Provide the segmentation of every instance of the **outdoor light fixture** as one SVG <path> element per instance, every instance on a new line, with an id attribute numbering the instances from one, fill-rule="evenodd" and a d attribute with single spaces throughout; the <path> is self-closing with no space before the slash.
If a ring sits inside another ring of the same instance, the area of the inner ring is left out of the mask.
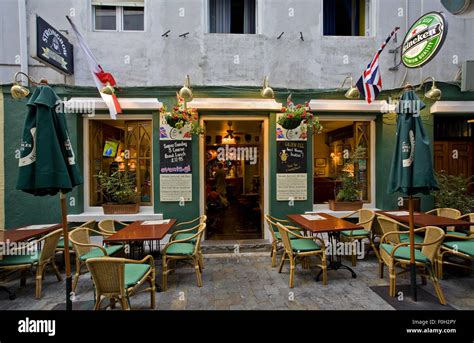
<path id="1" fill-rule="evenodd" d="M 11 94 L 13 98 L 18 99 L 27 97 L 30 93 L 29 89 L 21 85 L 21 80 L 18 79 L 18 76 L 23 75 L 27 78 L 29 82 L 36 85 L 41 84 L 36 81 L 30 76 L 23 72 L 16 72 L 14 76 L 14 83 L 12 87 L 11 88 Z"/>
<path id="2" fill-rule="evenodd" d="M 345 98 L 353 100 L 361 98 L 360 97 L 360 92 L 358 88 L 354 86 L 353 82 L 353 78 L 351 76 L 347 76 L 344 80 L 342 85 L 341 85 L 340 89 L 343 89 L 347 80 L 350 80 L 351 84 L 350 88 L 349 89 L 345 94 Z"/>
<path id="3" fill-rule="evenodd" d="M 99 91 L 102 93 L 109 95 L 111 95 L 115 93 L 115 90 L 113 86 L 112 87 L 108 81 L 106 85 L 107 86 L 105 86 Z"/>
<path id="4" fill-rule="evenodd" d="M 474 124 L 474 119 L 471 119 L 467 121 L 469 124 Z"/>
<path id="5" fill-rule="evenodd" d="M 417 89 L 417 90 L 421 90 L 426 82 L 429 80 L 432 80 L 432 86 L 430 90 L 425 93 L 425 97 L 429 99 L 437 101 L 441 99 L 442 95 L 442 91 L 438 88 L 436 86 L 436 82 L 434 78 L 430 76 L 423 80 L 421 84 Z"/>
<path id="6" fill-rule="evenodd" d="M 274 98 L 274 92 L 272 88 L 270 87 L 269 86 L 268 78 L 266 75 L 264 78 L 263 87 L 260 93 L 263 98 Z"/>
<path id="7" fill-rule="evenodd" d="M 186 77 L 184 85 L 180 90 L 179 92 L 179 96 L 185 100 L 185 102 L 191 101 L 193 98 L 193 93 L 191 89 L 190 83 L 190 79 L 189 75 L 186 75 Z"/>

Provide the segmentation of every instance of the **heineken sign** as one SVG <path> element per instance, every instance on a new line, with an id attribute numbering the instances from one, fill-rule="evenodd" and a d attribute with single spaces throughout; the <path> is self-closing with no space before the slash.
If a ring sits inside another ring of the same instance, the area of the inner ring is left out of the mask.
<path id="1" fill-rule="evenodd" d="M 408 68 L 420 68 L 432 60 L 437 54 L 441 48 L 447 35 L 448 28 L 446 20 L 443 14 L 439 12 L 430 12 L 419 18 L 413 26 L 408 31 L 403 43 L 401 57 L 403 64 Z"/>
<path id="2" fill-rule="evenodd" d="M 35 50 L 36 56 L 34 56 L 36 59 L 49 65 L 58 71 L 70 75 L 74 73 L 73 62 L 73 46 L 66 37 L 40 17 L 36 16 L 36 48 Z"/>

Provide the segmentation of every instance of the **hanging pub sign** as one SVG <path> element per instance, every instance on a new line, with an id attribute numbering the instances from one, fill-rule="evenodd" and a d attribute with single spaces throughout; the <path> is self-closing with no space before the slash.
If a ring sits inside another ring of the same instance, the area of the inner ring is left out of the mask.
<path id="1" fill-rule="evenodd" d="M 162 140 L 160 143 L 160 201 L 165 202 L 185 202 L 192 201 L 192 141 L 182 140 Z"/>
<path id="2" fill-rule="evenodd" d="M 33 42 L 36 46 L 33 50 L 35 55 L 32 57 L 50 66 L 57 71 L 71 76 L 74 72 L 73 53 L 73 46 L 66 37 L 40 17 L 36 16 L 36 34 L 31 37 L 35 37 Z"/>
<path id="3" fill-rule="evenodd" d="M 402 45 L 401 58 L 404 65 L 408 68 L 418 68 L 422 67 L 431 61 L 441 49 L 446 38 L 448 30 L 447 20 L 442 12 L 431 12 L 426 14 L 417 20 L 408 31 Z"/>

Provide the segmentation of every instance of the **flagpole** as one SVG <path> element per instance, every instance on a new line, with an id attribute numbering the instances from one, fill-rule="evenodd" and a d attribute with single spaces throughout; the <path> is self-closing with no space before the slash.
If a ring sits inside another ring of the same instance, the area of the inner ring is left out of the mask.
<path id="1" fill-rule="evenodd" d="M 415 230 L 414 219 L 414 200 L 412 195 L 409 195 L 409 225 L 410 257 L 410 264 L 411 286 L 412 298 L 416 303 L 417 299 L 417 295 L 416 274 L 415 253 L 414 228 Z"/>
<path id="2" fill-rule="evenodd" d="M 66 274 L 66 310 L 71 312 L 72 308 L 72 299 L 71 301 L 72 285 L 71 268 L 70 261 L 69 244 L 68 227 L 67 216 L 66 199 L 65 195 L 61 190 L 60 194 L 61 212 L 62 218 L 62 222 L 64 241 L 64 255 Z"/>

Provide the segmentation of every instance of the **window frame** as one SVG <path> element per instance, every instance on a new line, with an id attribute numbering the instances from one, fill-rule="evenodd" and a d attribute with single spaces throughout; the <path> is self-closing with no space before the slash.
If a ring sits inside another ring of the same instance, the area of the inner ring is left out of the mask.
<path id="1" fill-rule="evenodd" d="M 262 35 L 262 28 L 261 24 L 263 21 L 263 1 L 259 0 L 255 0 L 255 33 L 249 34 L 244 33 L 240 34 L 235 34 L 236 35 Z M 207 1 L 203 1 L 203 13 L 202 20 L 205 25 L 203 25 L 204 31 L 203 33 L 208 34 L 233 34 L 235 33 L 221 33 L 211 32 L 210 12 L 209 12 L 211 8 L 210 4 L 210 0 L 205 0 Z"/>
<path id="2" fill-rule="evenodd" d="M 143 8 L 143 30 L 124 30 L 124 7 L 134 7 L 132 6 L 128 6 L 117 3 L 117 5 L 99 5 L 91 4 L 92 16 L 92 32 L 129 32 L 133 33 L 142 32 L 146 32 L 147 19 L 146 18 L 146 1 L 143 6 L 134 6 L 137 7 Z M 116 30 L 105 30 L 96 28 L 96 6 L 114 7 L 116 11 Z"/>
<path id="3" fill-rule="evenodd" d="M 359 35 L 357 36 L 349 35 L 345 36 L 329 35 L 324 35 L 324 0 L 320 1 L 320 33 L 322 37 L 327 38 L 336 37 L 334 38 L 349 37 L 368 38 L 372 38 L 376 36 L 376 20 L 377 0 L 365 0 L 365 4 L 366 8 L 365 13 L 365 28 L 363 36 Z"/>

